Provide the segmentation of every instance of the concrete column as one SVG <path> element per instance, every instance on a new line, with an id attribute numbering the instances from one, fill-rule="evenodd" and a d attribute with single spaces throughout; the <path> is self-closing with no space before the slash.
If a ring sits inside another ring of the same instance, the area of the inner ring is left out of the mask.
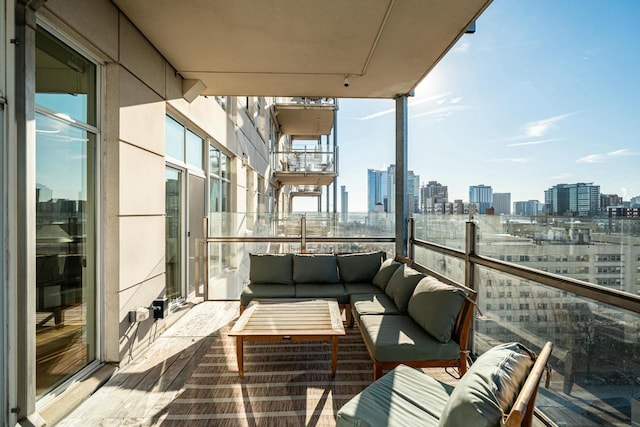
<path id="1" fill-rule="evenodd" d="M 18 235 L 16 259 L 17 265 L 17 300 L 16 321 L 18 326 L 16 351 L 19 356 L 16 364 L 17 394 L 17 408 L 11 410 L 17 412 L 18 424 L 33 426 L 44 425 L 44 420 L 35 412 L 36 392 L 36 371 L 35 302 L 36 298 L 35 243 L 36 239 L 35 226 L 35 158 L 36 146 L 35 111 L 35 77 L 36 73 L 35 58 L 36 15 L 28 1 L 16 1 L 15 6 L 15 106 L 17 165 L 15 172 L 17 185 L 16 193 L 17 199 L 17 235 Z"/>
<path id="2" fill-rule="evenodd" d="M 337 198 L 338 180 L 339 166 L 338 162 L 339 160 L 338 156 L 337 141 L 337 131 L 338 127 L 337 122 L 337 100 L 335 100 L 336 105 L 334 109 L 334 113 L 333 140 L 334 169 L 336 173 L 333 183 L 333 212 L 337 214 Z"/>
<path id="3" fill-rule="evenodd" d="M 407 145 L 408 135 L 407 128 L 408 116 L 407 112 L 408 106 L 408 95 L 400 95 L 395 98 L 396 104 L 396 146 L 395 179 L 395 223 L 396 253 L 407 257 L 408 227 L 408 209 L 406 196 L 408 169 L 408 150 Z"/>

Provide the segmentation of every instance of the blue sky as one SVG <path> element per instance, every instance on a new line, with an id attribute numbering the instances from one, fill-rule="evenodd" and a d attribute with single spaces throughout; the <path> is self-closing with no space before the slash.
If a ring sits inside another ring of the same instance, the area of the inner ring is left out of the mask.
<path id="1" fill-rule="evenodd" d="M 625 200 L 640 195 L 640 39 L 638 32 L 640 1 L 632 0 L 583 1 L 571 0 L 495 0 L 478 20 L 475 34 L 465 35 L 416 89 L 415 96 L 409 99 L 409 168 L 419 175 L 422 184 L 434 179 L 449 187 L 449 199 L 468 199 L 469 185 L 490 184 L 495 192 L 510 192 L 512 201 L 544 198 L 544 190 L 558 183 L 591 182 L 601 187 L 601 192 L 622 195 Z M 340 174 L 337 185 L 347 185 L 350 212 L 366 212 L 367 169 L 384 169 L 395 160 L 395 101 L 341 99 L 338 117 L 338 142 L 340 149 Z M 309 209 L 314 210 L 318 203 L 314 200 Z"/>

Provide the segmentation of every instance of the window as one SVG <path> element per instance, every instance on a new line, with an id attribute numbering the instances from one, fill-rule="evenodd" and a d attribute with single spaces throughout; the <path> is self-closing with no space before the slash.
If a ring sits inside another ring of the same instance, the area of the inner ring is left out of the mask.
<path id="1" fill-rule="evenodd" d="M 96 286 L 97 180 L 99 168 L 97 161 L 99 135 L 97 107 L 98 66 L 39 27 L 36 33 L 36 92 L 35 96 L 36 162 L 34 197 L 36 201 L 36 222 L 35 255 L 36 287 L 35 304 L 36 314 L 35 335 L 37 359 L 36 364 L 36 393 L 39 398 L 75 374 L 96 358 L 96 299 L 98 294 Z"/>
<path id="2" fill-rule="evenodd" d="M 192 169 L 203 170 L 203 159 L 204 139 L 199 136 L 179 122 L 169 116 L 166 116 L 165 124 L 166 144 L 165 148 L 166 156 L 171 158 L 176 164 L 185 165 Z"/>

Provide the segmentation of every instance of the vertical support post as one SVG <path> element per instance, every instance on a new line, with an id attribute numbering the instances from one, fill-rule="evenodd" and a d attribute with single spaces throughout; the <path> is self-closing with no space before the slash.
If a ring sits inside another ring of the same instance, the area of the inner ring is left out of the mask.
<path id="1" fill-rule="evenodd" d="M 474 265 L 471 259 L 471 255 L 475 255 L 476 245 L 476 224 L 469 220 L 466 224 L 466 232 L 465 255 L 465 286 L 475 290 L 475 278 Z"/>
<path id="2" fill-rule="evenodd" d="M 334 99 L 334 110 L 333 117 L 334 121 L 333 132 L 333 169 L 336 174 L 333 183 L 333 210 L 334 214 L 337 213 L 337 202 L 338 180 L 339 166 L 338 160 L 337 135 L 337 131 L 338 127 L 337 122 L 337 99 Z"/>
<path id="3" fill-rule="evenodd" d="M 306 253 L 306 215 L 302 215 L 301 220 L 301 246 L 300 253 Z"/>
<path id="4" fill-rule="evenodd" d="M 210 249 L 208 240 L 209 232 L 208 221 L 208 217 L 203 217 L 203 222 L 204 250 L 204 278 L 203 282 L 204 290 L 203 289 L 204 296 L 204 300 L 207 301 L 209 300 L 209 277 Z"/>
<path id="5" fill-rule="evenodd" d="M 407 255 L 407 249 L 408 233 L 407 229 L 408 223 L 408 205 L 406 200 L 407 180 L 408 173 L 407 169 L 407 160 L 408 154 L 407 139 L 407 107 L 408 109 L 407 95 L 400 95 L 395 98 L 396 104 L 396 150 L 395 185 L 395 223 L 396 253 L 405 256 Z"/>
<path id="6" fill-rule="evenodd" d="M 18 326 L 16 354 L 20 355 L 17 362 L 17 394 L 16 405 L 19 423 L 44 426 L 44 422 L 36 412 L 36 382 L 35 287 L 36 277 L 35 264 L 36 218 L 34 192 L 36 169 L 35 88 L 36 63 L 35 59 L 36 14 L 27 1 L 16 1 L 15 6 L 15 48 L 15 106 L 16 138 L 15 144 L 17 148 L 16 155 L 17 165 L 16 169 L 17 197 L 16 234 L 20 237 L 17 242 L 16 266 L 17 272 L 17 299 L 16 322 Z"/>
<path id="7" fill-rule="evenodd" d="M 409 217 L 411 218 L 408 218 L 408 249 L 407 247 L 408 256 L 412 261 L 415 260 L 415 246 L 413 240 L 414 242 L 415 234 L 415 221 L 413 217 Z"/>

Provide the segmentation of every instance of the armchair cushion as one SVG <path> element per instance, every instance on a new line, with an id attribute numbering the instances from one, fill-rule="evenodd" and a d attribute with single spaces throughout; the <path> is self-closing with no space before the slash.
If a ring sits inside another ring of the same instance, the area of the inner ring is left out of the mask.
<path id="1" fill-rule="evenodd" d="M 429 276 L 422 279 L 416 287 L 408 303 L 408 312 L 414 321 L 440 342 L 446 343 L 451 340 L 453 331 L 464 299 L 464 291 L 454 286 L 448 285 L 441 282 L 433 277 Z"/>
<path id="2" fill-rule="evenodd" d="M 502 415 L 509 412 L 534 363 L 534 355 L 525 347 L 518 343 L 509 343 L 494 347 L 481 355 L 460 380 L 450 397 L 441 415 L 439 427 L 454 427 L 464 425 L 482 427 L 499 426 Z"/>
<path id="3" fill-rule="evenodd" d="M 384 290 L 388 283 L 391 277 L 398 267 L 400 267 L 401 263 L 396 261 L 393 259 L 387 259 L 380 266 L 378 271 L 372 279 L 372 283 L 381 289 Z"/>
<path id="4" fill-rule="evenodd" d="M 293 285 L 292 272 L 292 266 L 293 254 L 250 254 L 250 264 L 249 279 L 252 284 L 274 284 Z"/>
<path id="5" fill-rule="evenodd" d="M 407 311 L 409 300 L 413 293 L 417 285 L 425 276 L 425 275 L 402 263 L 394 272 L 385 288 L 385 292 L 389 297 L 393 299 L 398 309 L 403 312 Z"/>
<path id="6" fill-rule="evenodd" d="M 341 280 L 345 283 L 371 282 L 381 266 L 383 256 L 383 252 L 374 252 L 370 253 L 362 253 L 338 255 L 337 260 Z"/>

